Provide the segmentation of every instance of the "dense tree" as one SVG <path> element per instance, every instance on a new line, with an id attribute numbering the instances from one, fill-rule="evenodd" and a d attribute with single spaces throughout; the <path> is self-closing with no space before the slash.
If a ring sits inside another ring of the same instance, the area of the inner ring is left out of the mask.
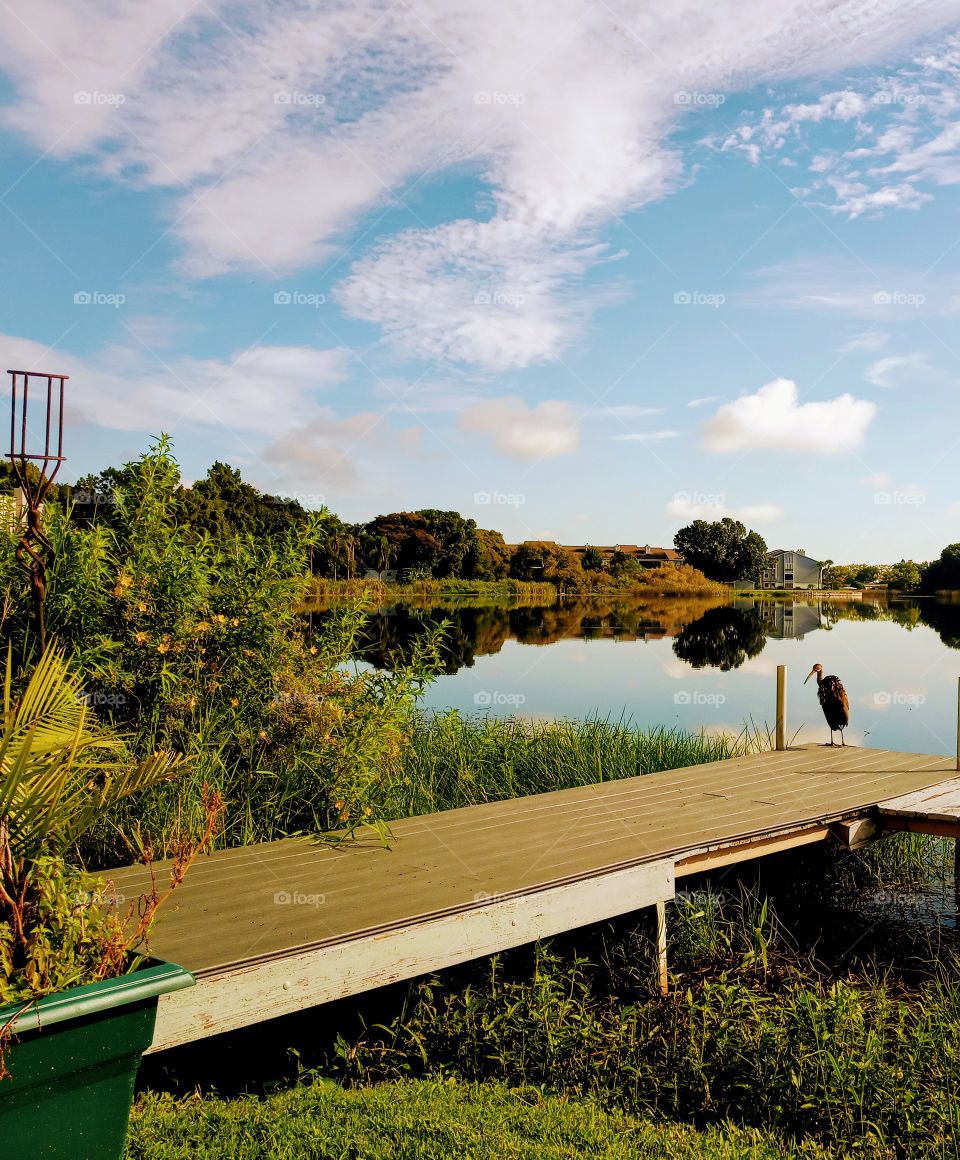
<path id="1" fill-rule="evenodd" d="M 604 558 L 598 549 L 592 546 L 588 545 L 585 550 L 581 559 L 581 565 L 584 571 L 595 572 L 599 572 L 603 570 L 604 566 Z"/>
<path id="2" fill-rule="evenodd" d="M 740 522 L 727 516 L 718 521 L 710 522 L 699 519 L 678 531 L 674 538 L 674 545 L 687 563 L 703 572 L 708 578 L 718 581 L 732 581 L 742 579 L 755 580 L 764 566 L 767 556 L 767 545 L 758 533 L 749 530 Z"/>
<path id="3" fill-rule="evenodd" d="M 926 566 L 922 574 L 922 584 L 925 589 L 932 591 L 943 589 L 955 590 L 960 588 L 960 543 L 954 543 L 944 548 L 939 558 Z"/>
<path id="4" fill-rule="evenodd" d="M 441 543 L 430 531 L 423 515 L 413 512 L 400 512 L 378 516 L 363 527 L 363 539 L 367 562 L 379 572 L 389 569 L 422 569 L 431 574 L 443 554 Z"/>
<path id="5" fill-rule="evenodd" d="M 575 584 L 582 578 L 583 572 L 579 562 L 573 554 L 555 542 L 549 541 L 528 541 L 518 546 L 510 560 L 510 576 L 518 580 L 541 581 L 560 585 Z"/>
<path id="6" fill-rule="evenodd" d="M 901 560 L 886 570 L 885 578 L 889 587 L 900 591 L 911 592 L 919 589 L 922 579 L 922 567 L 911 560 Z"/>
<path id="7" fill-rule="evenodd" d="M 424 520 L 425 530 L 439 543 L 439 551 L 436 558 L 430 565 L 432 575 L 437 578 L 460 577 L 464 575 L 465 561 L 473 548 L 476 537 L 476 522 L 472 519 L 466 519 L 457 512 L 434 509 L 423 509 L 415 513 Z"/>
<path id="8" fill-rule="evenodd" d="M 617 579 L 629 578 L 636 575 L 640 570 L 640 565 L 636 558 L 618 549 L 611 556 L 609 567 L 610 575 Z"/>
<path id="9" fill-rule="evenodd" d="M 490 581 L 504 579 L 509 575 L 510 563 L 510 553 L 501 533 L 493 530 L 476 528 L 472 541 L 465 556 L 462 575 L 467 579 Z"/>

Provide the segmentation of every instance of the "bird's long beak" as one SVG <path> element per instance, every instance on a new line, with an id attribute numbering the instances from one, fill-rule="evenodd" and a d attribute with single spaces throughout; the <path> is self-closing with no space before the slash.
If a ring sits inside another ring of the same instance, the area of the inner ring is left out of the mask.
<path id="1" fill-rule="evenodd" d="M 805 679 L 804 684 L 806 684 L 813 675 L 814 677 L 816 670 L 814 667 Z"/>

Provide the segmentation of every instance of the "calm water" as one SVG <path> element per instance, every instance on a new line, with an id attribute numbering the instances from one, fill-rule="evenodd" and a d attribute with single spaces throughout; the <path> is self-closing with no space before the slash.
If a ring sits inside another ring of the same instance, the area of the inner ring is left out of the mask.
<path id="1" fill-rule="evenodd" d="M 812 682 L 804 688 L 803 679 L 816 661 L 843 680 L 851 705 L 849 743 L 928 753 L 953 753 L 956 734 L 957 681 L 960 670 L 960 606 L 925 600 L 894 602 L 756 602 L 743 599 L 730 604 L 665 597 L 654 602 L 570 601 L 550 607 L 465 607 L 438 609 L 399 605 L 379 610 L 371 625 L 362 655 L 377 667 L 389 667 L 394 656 L 406 654 L 415 635 L 446 618 L 450 623 L 445 672 L 427 691 L 427 706 L 540 718 L 623 715 L 639 726 L 671 725 L 689 729 L 740 731 L 746 721 L 773 725 L 776 666 L 788 665 L 788 730 L 802 741 L 828 739 Z"/>

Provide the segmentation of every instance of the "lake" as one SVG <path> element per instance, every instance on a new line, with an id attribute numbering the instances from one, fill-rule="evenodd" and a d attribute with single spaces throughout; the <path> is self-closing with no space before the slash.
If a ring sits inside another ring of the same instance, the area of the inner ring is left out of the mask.
<path id="1" fill-rule="evenodd" d="M 927 753 L 953 753 L 956 745 L 957 683 L 960 665 L 960 606 L 930 599 L 833 601 L 727 600 L 685 598 L 564 600 L 548 607 L 445 606 L 423 607 L 403 603 L 381 608 L 373 615 L 360 656 L 378 667 L 389 667 L 429 625 L 449 621 L 444 673 L 427 689 L 427 707 L 545 719 L 590 716 L 626 718 L 639 727 L 666 725 L 691 730 L 740 732 L 746 723 L 773 726 L 776 666 L 788 665 L 788 736 L 797 741 L 826 741 L 829 735 L 817 701 L 815 682 L 801 684 L 815 662 L 842 679 L 852 707 L 847 743 Z"/>

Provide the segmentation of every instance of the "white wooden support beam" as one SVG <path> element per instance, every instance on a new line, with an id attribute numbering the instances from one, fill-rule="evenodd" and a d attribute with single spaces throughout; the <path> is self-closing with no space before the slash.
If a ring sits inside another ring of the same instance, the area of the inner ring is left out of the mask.
<path id="1" fill-rule="evenodd" d="M 675 879 L 673 859 L 641 864 L 515 896 L 480 895 L 475 906 L 350 939 L 243 964 L 198 977 L 196 986 L 161 997 L 151 1051 L 157 1051 L 411 978 L 654 905 L 675 897 Z"/>

